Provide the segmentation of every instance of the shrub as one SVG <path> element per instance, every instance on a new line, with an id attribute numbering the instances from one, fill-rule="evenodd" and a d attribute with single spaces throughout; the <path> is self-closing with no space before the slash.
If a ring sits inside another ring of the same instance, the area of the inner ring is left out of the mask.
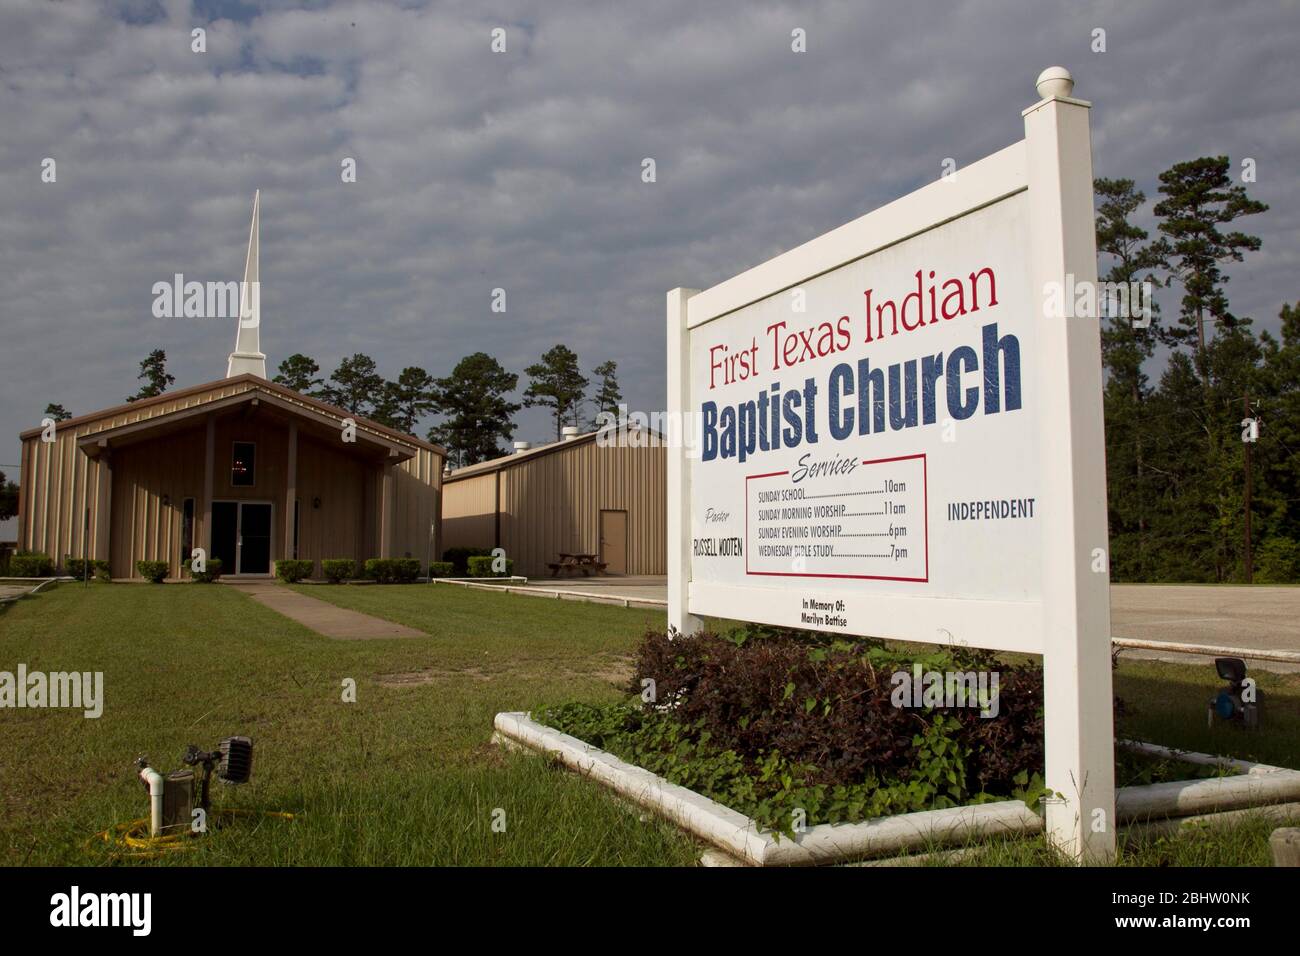
<path id="1" fill-rule="evenodd" d="M 639 695 L 654 681 L 654 702 L 598 706 L 571 704 L 542 711 L 539 719 L 677 783 L 711 796 L 778 831 L 789 832 L 792 810 L 803 809 L 810 823 L 834 822 L 1011 797 L 1033 802 L 1042 794 L 1043 738 L 1041 667 L 1034 665 L 1008 666 L 988 652 L 941 648 L 919 653 L 890 649 L 879 642 L 750 627 L 731 635 L 703 634 L 675 642 L 663 633 L 648 633 L 638 648 L 635 672 L 627 690 Z M 911 673 L 918 663 L 924 672 L 997 671 L 997 717 L 983 718 L 978 707 L 904 707 L 895 705 L 896 673 Z"/>
<path id="2" fill-rule="evenodd" d="M 490 549 L 471 547 L 456 547 L 445 550 L 442 557 L 444 562 L 452 562 L 456 576 L 465 576 L 468 572 L 468 562 L 471 557 L 489 556 L 491 553 Z"/>
<path id="3" fill-rule="evenodd" d="M 10 558 L 10 575 L 18 577 L 53 577 L 55 569 L 53 561 L 48 555 L 39 552 L 19 551 Z"/>
<path id="4" fill-rule="evenodd" d="M 309 576 L 314 571 L 314 561 L 302 559 L 277 560 L 275 566 L 275 574 L 281 580 L 287 583 L 295 583 Z"/>
<path id="5" fill-rule="evenodd" d="M 410 558 L 372 558 L 365 562 L 365 575 L 381 584 L 402 583 L 414 583 L 420 575 L 421 567 L 418 559 Z"/>
<path id="6" fill-rule="evenodd" d="M 632 690 L 640 694 L 642 678 L 654 679 L 658 701 L 678 702 L 673 716 L 687 724 L 699 721 L 715 742 L 752 760 L 773 748 L 795 763 L 816 763 L 820 769 L 817 782 L 840 784 L 861 780 L 866 772 L 897 772 L 911 763 L 912 737 L 939 712 L 955 718 L 954 738 L 972 751 L 966 783 L 971 792 L 987 790 L 1011 791 L 1015 777 L 1022 769 L 1043 767 L 1042 671 L 1037 665 L 1007 666 L 988 652 L 938 648 L 923 653 L 888 649 L 879 642 L 845 640 L 833 635 L 814 638 L 800 632 L 767 632 L 756 638 L 743 632 L 730 638 L 708 634 L 677 641 L 662 633 L 648 633 L 639 646 Z M 926 671 L 996 671 L 999 675 L 997 719 L 986 719 L 973 707 L 917 709 L 894 706 L 892 675 L 918 664 Z"/>
<path id="7" fill-rule="evenodd" d="M 468 574 L 472 577 L 506 577 L 513 575 L 514 559 L 505 559 L 506 570 L 499 574 L 493 571 L 492 566 L 495 558 L 488 556 L 473 556 L 468 558 Z"/>
<path id="8" fill-rule="evenodd" d="M 165 561 L 155 561 L 141 560 L 136 563 L 136 570 L 144 579 L 152 583 L 162 583 L 169 571 L 169 564 Z"/>
<path id="9" fill-rule="evenodd" d="M 109 562 L 101 559 L 89 559 L 90 575 L 99 581 L 109 580 L 110 574 Z M 65 570 L 71 576 L 79 580 L 83 580 L 86 573 L 86 560 L 78 558 L 68 558 L 65 562 Z"/>
<path id="10" fill-rule="evenodd" d="M 194 571 L 191 566 L 190 576 L 193 582 L 198 583 L 211 583 L 217 580 L 221 576 L 223 564 L 221 558 L 208 557 L 205 562 L 205 569 L 201 572 Z"/>
<path id="11" fill-rule="evenodd" d="M 337 584 L 356 576 L 356 562 L 352 559 L 322 559 L 322 573 L 330 583 Z"/>
<path id="12" fill-rule="evenodd" d="M 429 576 L 432 578 L 444 578 L 453 576 L 454 572 L 454 563 L 447 561 L 440 562 L 431 562 L 429 569 Z"/>

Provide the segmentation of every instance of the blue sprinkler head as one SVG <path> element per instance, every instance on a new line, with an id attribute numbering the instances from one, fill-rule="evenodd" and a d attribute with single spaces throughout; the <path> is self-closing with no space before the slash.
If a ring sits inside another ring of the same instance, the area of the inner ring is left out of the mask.
<path id="1" fill-rule="evenodd" d="M 1231 695 L 1226 691 L 1221 691 L 1216 698 L 1214 704 L 1215 710 L 1220 718 L 1226 720 L 1230 719 L 1234 716 L 1236 709 L 1236 705 Z"/>

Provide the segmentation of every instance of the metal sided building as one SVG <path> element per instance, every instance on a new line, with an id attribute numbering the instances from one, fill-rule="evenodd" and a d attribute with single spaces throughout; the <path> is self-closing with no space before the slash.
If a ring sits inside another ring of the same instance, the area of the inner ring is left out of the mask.
<path id="1" fill-rule="evenodd" d="M 607 444 L 597 441 L 597 431 L 539 447 L 520 450 L 511 455 L 456 470 L 445 477 L 443 488 L 443 547 L 503 548 L 517 573 L 538 578 L 550 573 L 546 565 L 557 562 L 559 554 L 595 554 L 611 574 L 658 575 L 666 574 L 666 451 L 661 442 Z"/>
<path id="2" fill-rule="evenodd" d="M 107 560 L 114 578 L 138 577 L 137 561 L 166 561 L 172 578 L 181 577 L 196 547 L 222 560 L 222 575 L 259 577 L 272 574 L 276 559 L 312 559 L 318 576 L 322 558 L 436 557 L 444 449 L 266 380 L 266 357 L 259 351 L 260 321 L 258 262 L 259 198 L 255 199 L 235 350 L 228 358 L 226 378 L 23 431 L 17 548 L 47 554 L 60 566 L 70 557 Z"/>
<path id="3" fill-rule="evenodd" d="M 247 373 L 68 420 L 49 430 L 37 428 L 23 433 L 17 547 L 48 554 L 61 565 L 67 557 L 107 559 L 114 578 L 138 577 L 137 560 L 168 561 L 171 577 L 179 577 L 195 546 L 223 561 L 223 575 L 271 575 L 274 560 L 294 557 L 319 561 L 326 558 L 427 557 L 438 514 L 444 449 L 357 417 L 353 442 L 343 438 L 348 413 Z"/>

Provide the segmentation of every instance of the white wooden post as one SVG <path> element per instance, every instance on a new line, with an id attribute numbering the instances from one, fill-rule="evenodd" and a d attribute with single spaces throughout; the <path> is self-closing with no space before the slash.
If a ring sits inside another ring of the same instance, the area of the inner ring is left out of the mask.
<path id="1" fill-rule="evenodd" d="M 687 451 L 688 423 L 691 414 L 689 332 L 687 324 L 687 301 L 699 291 L 677 287 L 667 293 L 667 419 L 672 423 L 667 452 L 667 578 L 668 626 L 683 635 L 696 633 L 703 628 L 703 621 L 688 612 L 687 606 L 691 561 L 690 471 Z"/>
<path id="2" fill-rule="evenodd" d="M 1042 100 L 1024 112 L 1029 193 L 1030 277 L 1041 323 L 1041 421 L 1049 423 L 1041 439 L 1044 499 L 1054 504 L 1043 512 L 1043 606 L 1046 785 L 1058 795 L 1046 803 L 1046 831 L 1052 844 L 1082 863 L 1107 863 L 1116 850 L 1105 457 L 1099 316 L 1063 317 L 1049 315 L 1049 283 L 1078 288 L 1097 280 L 1088 102 L 1070 98 L 1074 83 L 1067 71 L 1055 66 L 1039 76 L 1037 88 Z"/>

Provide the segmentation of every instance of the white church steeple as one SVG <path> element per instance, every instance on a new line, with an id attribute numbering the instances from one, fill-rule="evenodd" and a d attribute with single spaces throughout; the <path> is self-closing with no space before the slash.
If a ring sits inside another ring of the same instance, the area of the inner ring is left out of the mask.
<path id="1" fill-rule="evenodd" d="M 255 195 L 244 279 L 240 291 L 240 312 L 235 350 L 229 355 L 227 377 L 250 373 L 266 379 L 266 357 L 260 350 L 259 216 L 260 210 L 260 189 Z"/>

